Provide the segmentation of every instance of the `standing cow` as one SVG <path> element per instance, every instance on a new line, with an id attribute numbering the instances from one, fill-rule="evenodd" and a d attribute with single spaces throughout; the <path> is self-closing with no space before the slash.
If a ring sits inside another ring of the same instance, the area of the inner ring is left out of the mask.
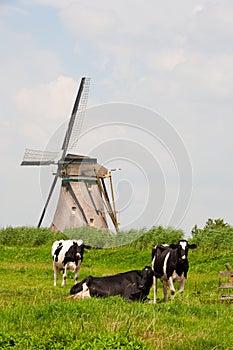
<path id="1" fill-rule="evenodd" d="M 74 274 L 75 283 L 77 282 L 81 264 L 83 260 L 84 248 L 90 248 L 87 246 L 85 246 L 83 240 L 60 240 L 54 242 L 52 246 L 52 252 L 51 250 L 53 262 L 54 278 L 54 286 L 56 286 L 57 281 L 60 271 L 63 271 L 62 280 L 62 286 L 66 286 L 67 270 L 73 271 L 75 275 Z"/>
<path id="2" fill-rule="evenodd" d="M 184 291 L 185 282 L 187 278 L 188 268 L 189 270 L 188 255 L 188 249 L 192 249 L 196 248 L 196 244 L 189 244 L 187 240 L 180 240 L 177 244 L 163 245 L 159 245 L 155 246 L 152 250 L 152 268 L 155 272 L 154 283 L 154 303 L 156 303 L 157 293 L 157 279 L 156 274 L 161 276 L 160 279 L 163 284 L 164 301 L 167 301 L 167 291 L 169 287 L 172 297 L 175 293 L 175 290 L 173 282 L 178 282 L 180 285 L 179 291 L 182 292 Z"/>

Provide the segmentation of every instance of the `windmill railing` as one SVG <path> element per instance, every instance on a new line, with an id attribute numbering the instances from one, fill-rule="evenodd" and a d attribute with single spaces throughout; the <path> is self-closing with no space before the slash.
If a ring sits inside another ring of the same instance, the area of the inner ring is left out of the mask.
<path id="1" fill-rule="evenodd" d="M 70 182 L 81 182 L 93 184 L 98 184 L 98 182 L 96 178 L 97 177 L 86 177 L 78 176 L 74 177 L 66 176 L 68 177 L 64 176 L 62 178 L 62 183 L 64 184 Z"/>

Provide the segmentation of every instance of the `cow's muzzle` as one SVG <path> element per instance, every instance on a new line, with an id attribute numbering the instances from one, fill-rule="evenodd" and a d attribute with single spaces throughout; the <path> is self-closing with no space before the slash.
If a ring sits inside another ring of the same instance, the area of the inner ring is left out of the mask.
<path id="1" fill-rule="evenodd" d="M 179 262 L 183 263 L 187 261 L 187 259 L 185 255 L 179 258 Z"/>

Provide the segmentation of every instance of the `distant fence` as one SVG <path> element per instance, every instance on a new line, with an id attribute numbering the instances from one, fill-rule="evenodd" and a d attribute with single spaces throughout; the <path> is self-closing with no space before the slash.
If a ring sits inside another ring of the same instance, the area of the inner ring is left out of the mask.
<path id="1" fill-rule="evenodd" d="M 227 271 L 220 271 L 218 275 L 219 277 L 219 290 L 224 289 L 233 290 L 233 270 L 230 264 L 226 262 L 225 266 L 227 269 Z M 232 292 L 230 292 L 225 295 L 223 295 L 221 296 L 221 300 L 225 300 L 228 299 L 233 300 L 233 294 L 230 293 Z M 225 279 L 224 283 L 223 284 L 223 279 Z M 227 282 L 226 280 L 227 278 Z"/>

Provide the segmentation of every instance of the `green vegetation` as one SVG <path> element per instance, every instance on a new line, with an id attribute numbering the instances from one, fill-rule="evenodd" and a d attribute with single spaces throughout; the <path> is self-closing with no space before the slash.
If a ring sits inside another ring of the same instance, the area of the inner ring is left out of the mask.
<path id="1" fill-rule="evenodd" d="M 46 229 L 22 228 L 8 228 L 0 230 L 0 250 L 1 254 L 0 271 L 0 349 L 12 348 L 17 350 L 34 349 L 65 349 L 69 350 L 80 349 L 168 349 L 175 350 L 206 349 L 231 350 L 233 341 L 231 327 L 233 322 L 232 301 L 221 301 L 219 289 L 218 272 L 224 269 L 224 264 L 228 262 L 233 265 L 232 249 L 233 245 L 233 229 L 220 219 L 208 221 L 203 229 L 194 227 L 190 241 L 197 243 L 199 248 L 189 252 L 190 269 L 185 291 L 182 296 L 177 293 L 174 299 L 164 303 L 162 299 L 162 287 L 160 282 L 158 294 L 159 300 L 157 305 L 126 302 L 119 297 L 113 297 L 106 299 L 96 299 L 74 300 L 68 295 L 73 282 L 73 275 L 69 273 L 66 287 L 60 287 L 61 275 L 57 287 L 53 287 L 53 273 L 50 253 L 52 241 L 63 238 L 81 238 L 88 244 L 94 245 L 95 237 L 100 237 L 96 247 L 112 247 L 110 248 L 86 250 L 79 278 L 83 278 L 90 274 L 97 276 L 111 274 L 132 269 L 140 269 L 151 264 L 151 248 L 158 243 L 172 243 L 183 237 L 183 232 L 169 228 L 154 227 L 150 230 L 134 231 L 112 236 L 106 242 L 101 231 L 90 230 L 86 229 L 71 235 L 70 231 L 64 234 L 52 233 Z M 154 297 L 152 288 L 149 297 Z M 120 244 L 115 242 L 119 236 Z"/>
<path id="2" fill-rule="evenodd" d="M 55 234 L 46 228 L 39 228 L 41 229 L 26 227 L 18 227 L 16 228 L 9 227 L 0 230 L 0 245 L 11 246 L 17 246 L 21 247 L 24 246 L 33 247 L 40 246 L 46 244 L 51 244 L 55 240 L 63 239 L 67 239 L 67 237 L 61 233 L 57 233 Z"/>
<path id="3" fill-rule="evenodd" d="M 223 219 L 218 219 L 214 220 L 212 219 L 208 219 L 203 229 L 201 229 L 196 226 L 195 225 L 192 231 L 193 240 L 192 241 L 196 243 L 203 252 L 211 250 L 215 251 L 216 249 L 221 250 L 230 249 L 232 252 L 233 242 L 233 229 L 228 223 L 224 223 Z"/>
<path id="4" fill-rule="evenodd" d="M 139 230 L 141 231 L 133 230 L 124 232 L 120 232 L 117 234 L 113 234 L 105 230 L 97 230 L 93 228 L 87 227 L 75 229 L 69 229 L 65 230 L 64 234 L 68 237 L 72 239 L 82 239 L 85 243 L 90 245 L 93 247 L 103 248 L 107 248 L 118 247 L 126 245 L 132 247 L 140 249 L 151 248 L 152 244 L 165 243 L 175 243 L 184 236 L 184 232 L 181 230 L 175 230 L 172 228 L 164 228 L 159 226 L 157 227 L 153 227 L 149 230 L 145 229 Z"/>

